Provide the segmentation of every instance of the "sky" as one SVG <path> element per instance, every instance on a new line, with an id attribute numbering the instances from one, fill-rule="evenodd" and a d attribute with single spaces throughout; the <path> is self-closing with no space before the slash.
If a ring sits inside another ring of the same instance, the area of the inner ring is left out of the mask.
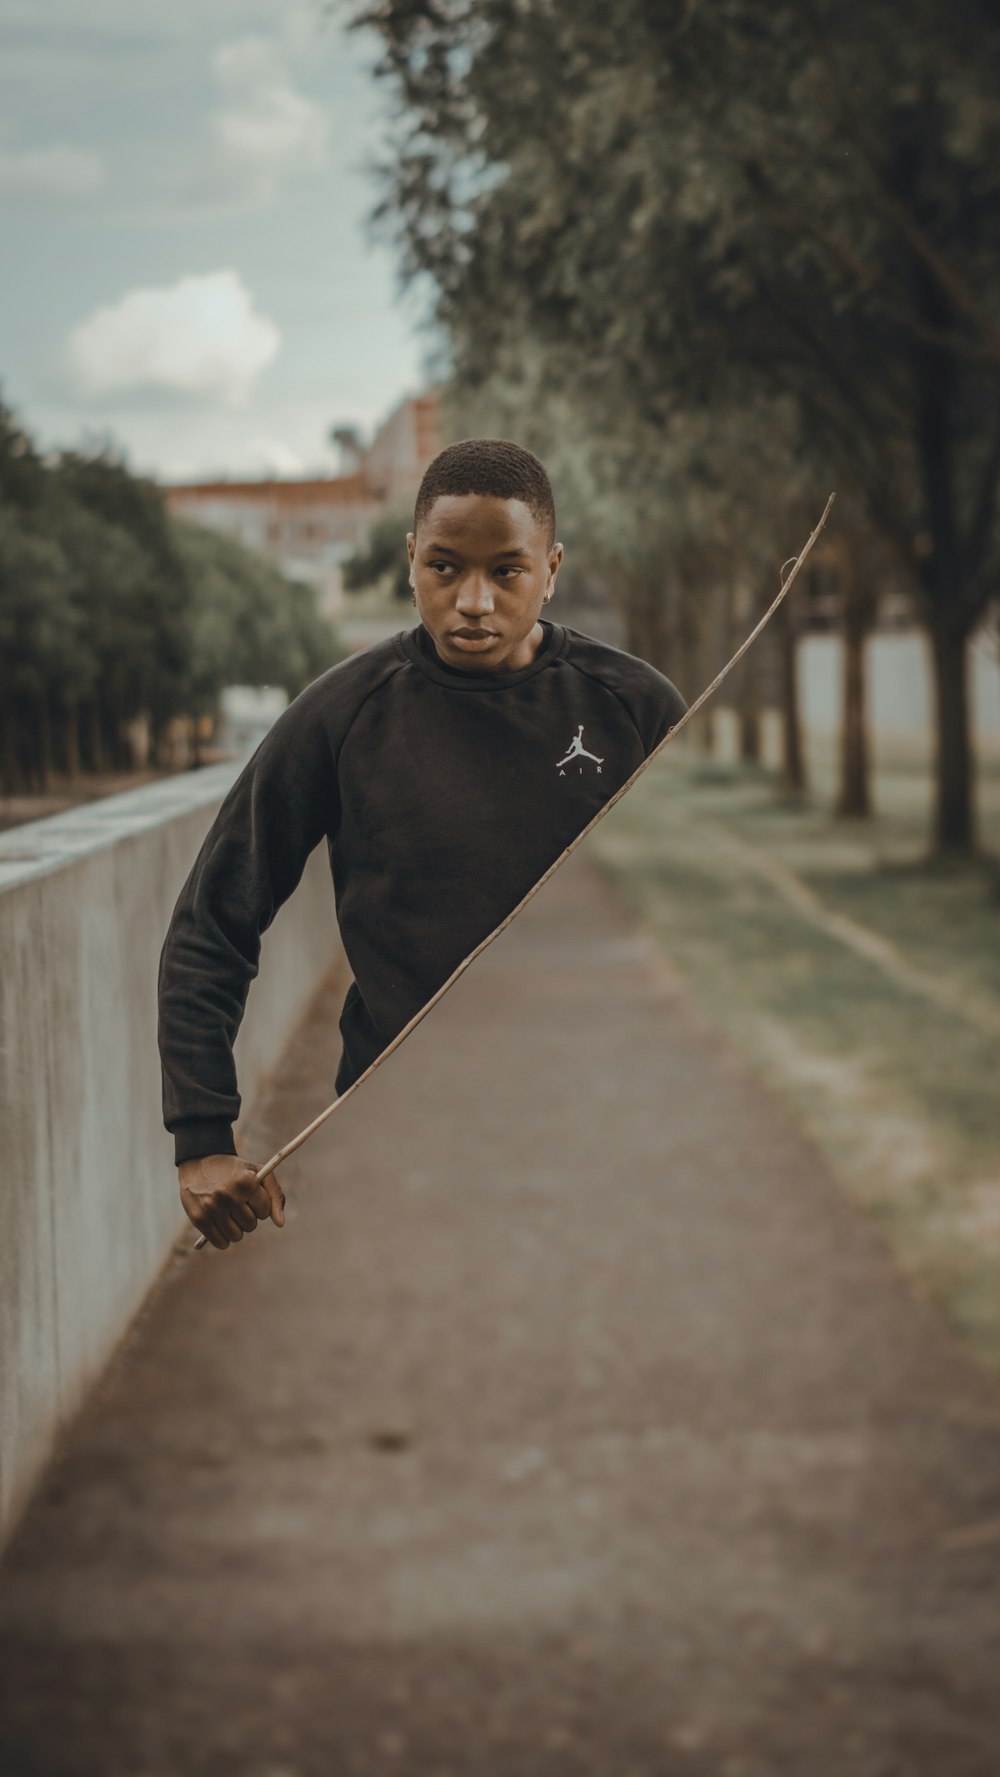
<path id="1" fill-rule="evenodd" d="M 311 0 L 8 0 L 0 4 L 0 395 L 43 448 L 111 439 L 134 469 L 169 479 L 328 471 L 337 465 L 329 427 L 355 423 L 365 436 L 406 395 L 424 387 L 427 343 L 418 295 L 400 296 L 392 243 L 373 240 L 367 220 L 380 191 L 370 166 L 384 142 L 390 98 L 370 74 L 376 43 L 342 28 L 343 9 Z"/>

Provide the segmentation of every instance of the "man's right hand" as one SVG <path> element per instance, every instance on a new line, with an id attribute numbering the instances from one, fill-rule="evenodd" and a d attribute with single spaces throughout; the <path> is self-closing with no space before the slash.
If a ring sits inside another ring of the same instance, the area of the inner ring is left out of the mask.
<path id="1" fill-rule="evenodd" d="M 255 1231 L 258 1221 L 270 1218 L 279 1227 L 284 1225 L 284 1194 L 273 1173 L 261 1182 L 256 1179 L 258 1165 L 231 1154 L 221 1154 L 189 1160 L 177 1167 L 181 1201 L 191 1223 L 215 1248 L 224 1249 L 233 1241 L 241 1241 L 243 1234 Z"/>

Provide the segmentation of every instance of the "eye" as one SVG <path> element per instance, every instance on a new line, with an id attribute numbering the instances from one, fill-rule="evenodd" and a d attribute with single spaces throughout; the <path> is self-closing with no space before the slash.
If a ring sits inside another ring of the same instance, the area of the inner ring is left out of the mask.
<path id="1" fill-rule="evenodd" d="M 446 571 L 451 567 L 450 563 L 442 561 L 435 561 L 428 564 L 434 571 Z"/>
<path id="2" fill-rule="evenodd" d="M 514 575 L 521 573 L 522 570 L 517 565 L 501 565 L 496 569 L 497 574 Z"/>

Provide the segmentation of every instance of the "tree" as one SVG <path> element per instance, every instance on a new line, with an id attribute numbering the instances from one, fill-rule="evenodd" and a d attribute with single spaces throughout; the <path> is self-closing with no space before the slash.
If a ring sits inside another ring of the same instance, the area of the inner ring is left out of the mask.
<path id="1" fill-rule="evenodd" d="M 318 613 L 314 588 L 287 580 L 273 563 L 234 540 L 188 520 L 173 520 L 174 539 L 192 588 L 191 665 L 185 696 L 186 713 L 199 715 L 214 714 L 222 688 L 229 684 L 280 685 L 292 696 L 340 657 L 330 626 Z"/>
<path id="2" fill-rule="evenodd" d="M 384 582 L 388 585 L 392 598 L 406 602 L 410 595 L 409 570 L 405 539 L 412 526 L 412 506 L 394 505 L 379 512 L 370 525 L 364 545 L 343 563 L 343 585 L 346 592 L 359 592 Z"/>
<path id="3" fill-rule="evenodd" d="M 0 508 L 0 767 L 5 795 L 11 795 L 22 778 L 40 790 L 46 789 L 52 765 L 51 686 L 61 678 L 73 679 L 77 672 L 81 639 L 78 621 L 71 605 L 71 572 L 59 543 L 35 535 L 21 523 L 14 507 Z M 21 737 L 30 724 L 37 744 L 24 750 Z"/>
<path id="4" fill-rule="evenodd" d="M 54 502 L 66 496 L 61 524 L 74 536 L 74 558 L 81 572 L 81 596 L 99 638 L 99 656 L 104 698 L 111 710 L 119 763 L 128 762 L 122 739 L 125 724 L 141 712 L 149 715 L 155 758 L 167 720 L 183 712 L 191 661 L 191 614 L 193 590 L 161 492 L 151 481 L 131 475 L 122 461 L 107 450 L 91 457 L 69 452 L 61 454 L 54 472 Z"/>
<path id="5" fill-rule="evenodd" d="M 749 409 L 761 396 L 792 401 L 798 420 L 797 453 L 807 452 L 821 480 L 857 496 L 906 576 L 932 638 L 937 698 L 936 841 L 940 849 L 968 850 L 974 842 L 966 671 L 967 641 L 995 591 L 1000 557 L 996 504 L 1000 479 L 1000 225 L 1000 26 L 992 0 L 914 1 L 906 20 L 854 0 L 783 0 L 765 9 L 737 0 L 707 6 L 628 0 L 610 10 L 587 0 L 390 0 L 351 13 L 383 40 L 380 74 L 394 84 L 402 111 L 380 212 L 399 227 L 405 275 L 430 274 L 459 384 L 493 377 L 527 339 L 544 371 L 534 391 L 536 408 L 561 389 L 589 424 L 661 436 L 678 414 Z"/>
<path id="6" fill-rule="evenodd" d="M 223 684 L 239 682 L 282 684 L 292 696 L 339 656 L 331 631 L 317 610 L 314 589 L 287 581 L 271 563 L 224 537 L 173 521 L 155 485 L 132 475 L 112 453 L 64 453 L 52 463 L 43 462 L 11 413 L 0 404 L 0 773 L 6 795 L 26 786 L 44 789 L 54 764 L 74 775 L 81 764 L 94 771 L 132 765 L 129 725 L 138 715 L 148 718 L 156 750 L 170 718 L 213 713 Z"/>

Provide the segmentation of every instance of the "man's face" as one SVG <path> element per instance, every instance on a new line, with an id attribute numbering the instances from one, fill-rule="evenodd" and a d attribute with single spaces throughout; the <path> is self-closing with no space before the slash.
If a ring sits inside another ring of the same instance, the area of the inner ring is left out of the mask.
<path id="1" fill-rule="evenodd" d="M 443 662 L 471 671 L 516 670 L 531 663 L 544 634 L 537 620 L 562 560 L 563 546 L 557 542 L 549 548 L 545 529 L 523 501 L 489 495 L 440 495 L 414 533 L 408 533 L 407 544 L 419 616 Z"/>

